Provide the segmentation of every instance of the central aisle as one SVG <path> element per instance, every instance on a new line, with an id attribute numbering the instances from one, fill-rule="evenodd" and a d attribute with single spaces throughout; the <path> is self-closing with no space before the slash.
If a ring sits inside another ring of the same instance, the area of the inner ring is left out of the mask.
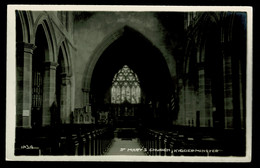
<path id="1" fill-rule="evenodd" d="M 124 139 L 114 138 L 111 146 L 109 150 L 106 154 L 107 155 L 144 155 L 142 156 L 146 155 L 144 151 L 142 149 L 137 140 L 137 138 L 131 139 Z"/>

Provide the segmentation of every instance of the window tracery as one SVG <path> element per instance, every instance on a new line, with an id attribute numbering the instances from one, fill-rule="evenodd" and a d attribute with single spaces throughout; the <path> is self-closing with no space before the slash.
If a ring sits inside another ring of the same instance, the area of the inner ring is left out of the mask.
<path id="1" fill-rule="evenodd" d="M 124 65 L 123 68 L 118 71 L 115 75 L 112 82 L 111 95 L 111 103 L 114 104 L 121 104 L 126 101 L 127 102 L 131 104 L 136 104 L 140 103 L 141 94 L 140 83 L 137 75 L 126 65 Z"/>

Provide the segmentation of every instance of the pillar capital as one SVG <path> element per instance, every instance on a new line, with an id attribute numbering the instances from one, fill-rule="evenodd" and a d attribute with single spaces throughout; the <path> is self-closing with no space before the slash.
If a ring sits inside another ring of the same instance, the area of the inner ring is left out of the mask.
<path id="1" fill-rule="evenodd" d="M 65 79 L 66 78 L 70 79 L 71 75 L 70 75 L 67 73 L 61 73 L 61 75 L 60 73 L 61 77 Z"/>
<path id="2" fill-rule="evenodd" d="M 16 45 L 16 47 L 18 51 L 22 51 L 28 53 L 33 54 L 33 51 L 37 48 L 34 44 L 22 42 L 17 42 Z"/>
<path id="3" fill-rule="evenodd" d="M 66 73 L 61 73 L 60 76 L 61 74 L 62 81 L 62 85 L 66 85 L 70 84 L 70 80 L 71 76 Z"/>
<path id="4" fill-rule="evenodd" d="M 56 70 L 56 69 L 59 64 L 55 62 L 47 61 L 49 62 L 44 62 L 45 68 L 45 69 L 49 69 Z"/>

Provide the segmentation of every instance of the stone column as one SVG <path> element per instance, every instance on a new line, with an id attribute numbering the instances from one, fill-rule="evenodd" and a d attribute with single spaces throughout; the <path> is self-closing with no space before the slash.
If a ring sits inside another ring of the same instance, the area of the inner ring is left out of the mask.
<path id="1" fill-rule="evenodd" d="M 186 88 L 182 85 L 184 85 L 183 82 L 182 78 L 181 80 L 180 78 L 178 81 L 179 98 L 179 113 L 177 121 L 178 126 L 179 125 L 185 125 L 185 118 L 186 114 L 185 113 L 185 105 L 184 107 L 185 99 L 184 95 L 185 91 L 184 88 Z"/>
<path id="2" fill-rule="evenodd" d="M 212 102 L 211 83 L 211 79 L 206 75 L 205 62 L 206 55 L 205 48 L 205 44 L 197 48 L 197 56 L 198 76 L 198 80 L 197 103 L 197 107 L 196 116 L 198 117 L 195 122 L 197 127 L 212 127 L 213 125 L 213 121 Z"/>
<path id="3" fill-rule="evenodd" d="M 189 83 L 187 80 L 184 92 L 184 99 L 185 103 L 184 101 L 185 118 L 185 125 L 188 126 L 194 126 L 194 124 L 193 124 L 196 117 L 196 101 L 194 87 L 191 85 L 187 83 Z"/>
<path id="4" fill-rule="evenodd" d="M 211 80 L 210 78 L 206 78 L 205 81 L 205 113 L 206 111 L 205 118 L 205 126 L 208 127 L 213 127 L 213 106 L 212 99 L 211 84 Z"/>
<path id="5" fill-rule="evenodd" d="M 198 108 L 200 119 L 200 124 L 199 122 L 200 127 L 212 127 L 213 125 L 212 105 L 211 84 L 211 80 L 205 77 L 205 69 L 203 64 L 200 64 L 198 73 L 199 75 L 199 85 L 198 94 L 199 92 L 198 100 L 199 98 L 198 104 Z"/>
<path id="6" fill-rule="evenodd" d="M 231 55 L 228 51 L 228 45 L 226 44 L 224 44 L 224 49 L 223 47 L 224 52 L 223 57 L 223 69 L 224 95 L 224 107 L 225 123 L 225 127 L 226 129 L 233 128 L 233 94 L 232 75 L 232 62 Z"/>
<path id="7" fill-rule="evenodd" d="M 56 68 L 58 65 L 58 63 L 54 62 L 45 62 L 45 67 L 43 83 L 43 104 L 42 111 L 42 126 L 49 126 L 51 123 L 51 117 L 50 108 L 52 104 L 55 100 L 56 82 Z"/>
<path id="8" fill-rule="evenodd" d="M 179 80 L 179 102 L 180 112 L 178 118 L 178 125 L 189 126 L 195 126 L 194 121 L 195 123 L 196 117 L 196 99 L 195 95 L 194 86 L 188 84 L 188 79 L 184 84 L 182 80 Z"/>
<path id="9" fill-rule="evenodd" d="M 69 77 L 66 73 L 62 73 L 64 74 L 61 74 L 62 79 L 61 88 L 61 93 L 60 97 L 61 97 L 59 104 L 60 102 L 60 112 L 61 122 L 64 124 L 69 124 L 70 122 L 70 101 L 71 97 L 70 90 L 70 75 Z"/>
<path id="10" fill-rule="evenodd" d="M 83 106 L 88 106 L 90 104 L 89 99 L 89 94 L 90 90 L 88 89 L 82 89 L 83 95 Z"/>
<path id="11" fill-rule="evenodd" d="M 205 126 L 205 72 L 204 67 L 200 67 L 199 72 L 198 70 L 199 78 L 199 90 L 198 88 L 199 95 L 198 100 L 199 98 L 198 104 L 199 120 L 199 125 L 203 127 Z"/>
<path id="12" fill-rule="evenodd" d="M 84 99 L 82 100 L 84 100 L 83 104 L 84 106 L 88 106 L 90 104 L 89 100 L 90 102 L 89 98 L 89 94 L 90 90 L 88 89 L 82 89 L 83 95 L 84 95 Z"/>
<path id="13" fill-rule="evenodd" d="M 16 126 L 21 127 L 31 127 L 31 115 L 32 95 L 32 58 L 33 52 L 36 47 L 34 44 L 27 43 L 21 42 L 22 43 L 17 43 L 16 58 L 16 62 L 17 66 L 16 73 L 17 84 L 16 93 Z"/>

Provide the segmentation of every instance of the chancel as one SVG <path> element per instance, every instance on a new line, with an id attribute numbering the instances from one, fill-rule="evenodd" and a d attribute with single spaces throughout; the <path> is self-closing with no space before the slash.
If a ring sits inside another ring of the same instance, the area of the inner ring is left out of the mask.
<path id="1" fill-rule="evenodd" d="M 136 120 L 136 114 L 135 114 L 138 110 L 138 104 L 140 104 L 141 96 L 141 91 L 139 81 L 137 75 L 126 65 L 124 65 L 114 77 L 112 82 L 111 93 L 111 103 L 113 106 L 111 110 L 115 117 L 115 123 L 117 123 L 121 122 L 121 124 L 125 123 L 130 120 Z"/>
<path id="2" fill-rule="evenodd" d="M 16 112 L 15 155 L 19 156 L 42 155 L 50 156 L 67 155 L 93 156 L 108 155 L 183 156 L 246 156 L 246 68 L 247 15 L 243 12 L 172 12 L 168 11 L 160 12 L 143 12 L 59 11 L 32 11 L 16 10 Z"/>

